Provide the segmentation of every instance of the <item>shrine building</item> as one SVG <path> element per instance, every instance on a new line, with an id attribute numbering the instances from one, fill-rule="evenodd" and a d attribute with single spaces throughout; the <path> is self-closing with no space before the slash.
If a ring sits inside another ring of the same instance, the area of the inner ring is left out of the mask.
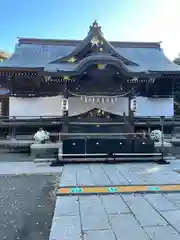
<path id="1" fill-rule="evenodd" d="M 0 63 L 0 83 L 6 90 L 6 102 L 3 97 L 0 100 L 2 106 L 1 115 L 12 117 L 35 119 L 40 117 L 54 119 L 58 117 L 62 118 L 63 126 L 68 131 L 86 131 L 79 126 L 79 122 L 90 131 L 97 131 L 92 126 L 94 121 L 98 129 L 102 123 L 111 131 L 116 128 L 120 119 L 124 119 L 131 124 L 132 117 L 157 117 L 161 116 L 170 117 L 174 116 L 173 90 L 176 82 L 180 80 L 180 67 L 168 59 L 162 50 L 160 42 L 132 42 L 110 41 L 105 37 L 99 24 L 95 21 L 90 27 L 84 39 L 78 40 L 19 38 L 13 54 L 6 60 Z"/>

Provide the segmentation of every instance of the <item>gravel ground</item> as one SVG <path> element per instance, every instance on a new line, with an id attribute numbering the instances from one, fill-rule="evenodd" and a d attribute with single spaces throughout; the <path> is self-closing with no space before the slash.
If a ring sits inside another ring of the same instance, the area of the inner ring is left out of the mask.
<path id="1" fill-rule="evenodd" d="M 55 174 L 51 175 L 34 175 L 4 176 L 0 176 L 0 240 L 6 239 L 7 240 L 48 240 L 52 221 L 54 207 L 56 199 L 55 194 L 55 189 L 58 183 L 59 175 Z"/>

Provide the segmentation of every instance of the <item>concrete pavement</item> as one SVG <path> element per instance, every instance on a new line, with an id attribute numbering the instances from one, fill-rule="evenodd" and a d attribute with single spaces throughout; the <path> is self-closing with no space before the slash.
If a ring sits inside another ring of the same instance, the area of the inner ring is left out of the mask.
<path id="1" fill-rule="evenodd" d="M 58 167 L 51 168 L 46 164 L 37 164 L 30 162 L 0 162 L 0 216 L 4 216 L 0 220 L 0 239 L 47 240 L 45 239 L 56 240 L 62 239 L 69 240 L 111 240 L 132 239 L 145 240 L 149 239 L 154 240 L 166 239 L 176 240 L 180 240 L 180 193 L 128 194 L 104 195 L 82 196 L 64 196 L 56 198 L 56 205 L 54 202 L 55 198 L 47 198 L 50 192 L 57 186 L 82 186 L 86 185 L 95 186 L 111 185 L 118 184 L 123 185 L 146 184 L 176 184 L 180 183 L 180 176 L 177 172 L 180 168 L 180 161 L 175 160 L 169 165 L 159 165 L 152 163 L 119 164 L 115 165 L 99 164 L 67 165 L 62 168 Z M 51 225 L 52 213 L 54 211 L 54 216 Z M 50 225 L 52 230 L 48 237 Z"/>
<path id="2" fill-rule="evenodd" d="M 131 239 L 146 240 L 150 239 L 157 240 L 163 239 L 180 240 L 180 193 L 158 193 L 156 194 L 127 194 L 107 195 L 85 196 L 65 196 L 57 197 L 56 205 L 51 229 L 50 240 L 66 239 L 69 240 L 117 240 L 127 240 Z M 180 183 L 180 175 L 175 171 L 180 169 L 180 161 L 175 161 L 168 165 L 157 165 L 153 163 L 144 163 L 109 165 L 102 164 L 98 165 L 93 164 L 83 165 L 66 165 L 63 170 L 60 180 L 59 186 L 78 186 L 89 185 L 93 186 L 100 185 L 110 185 L 118 184 L 122 185 L 141 184 L 173 184 Z"/>

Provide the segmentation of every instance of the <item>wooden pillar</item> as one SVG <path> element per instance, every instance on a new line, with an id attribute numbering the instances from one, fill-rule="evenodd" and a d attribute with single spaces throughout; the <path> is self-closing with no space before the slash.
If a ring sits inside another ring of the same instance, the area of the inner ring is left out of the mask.
<path id="1" fill-rule="evenodd" d="M 128 98 L 129 102 L 128 106 L 129 104 L 128 108 L 129 106 L 129 118 L 131 126 L 132 132 L 134 132 L 134 113 L 131 108 L 131 102 L 133 98 L 133 93 L 132 93 L 130 94 L 129 95 L 129 100 Z"/>
<path id="2" fill-rule="evenodd" d="M 151 127 L 150 122 L 151 121 L 149 115 L 148 117 L 147 125 L 148 127 L 148 135 L 150 136 L 151 131 Z"/>
<path id="3" fill-rule="evenodd" d="M 2 108 L 2 113 L 1 111 L 2 116 L 9 117 L 9 97 L 10 96 L 6 95 L 1 98 Z"/>
<path id="4" fill-rule="evenodd" d="M 62 129 L 62 133 L 68 133 L 69 122 L 68 111 L 68 107 L 65 111 L 63 108 L 63 122 Z M 65 100 L 66 99 L 67 101 L 67 105 L 68 103 L 68 81 L 65 81 L 64 84 L 64 92 L 63 96 Z"/>

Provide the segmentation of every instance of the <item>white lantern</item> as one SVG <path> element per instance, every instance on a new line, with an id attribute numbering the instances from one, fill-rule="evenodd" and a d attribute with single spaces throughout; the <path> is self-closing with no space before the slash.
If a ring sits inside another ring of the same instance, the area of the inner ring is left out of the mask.
<path id="1" fill-rule="evenodd" d="M 68 111 L 68 99 L 64 98 L 62 101 L 62 110 L 64 111 Z"/>
<path id="2" fill-rule="evenodd" d="M 130 105 L 131 111 L 135 112 L 136 110 L 137 104 L 136 103 L 136 99 L 132 99 Z"/>

